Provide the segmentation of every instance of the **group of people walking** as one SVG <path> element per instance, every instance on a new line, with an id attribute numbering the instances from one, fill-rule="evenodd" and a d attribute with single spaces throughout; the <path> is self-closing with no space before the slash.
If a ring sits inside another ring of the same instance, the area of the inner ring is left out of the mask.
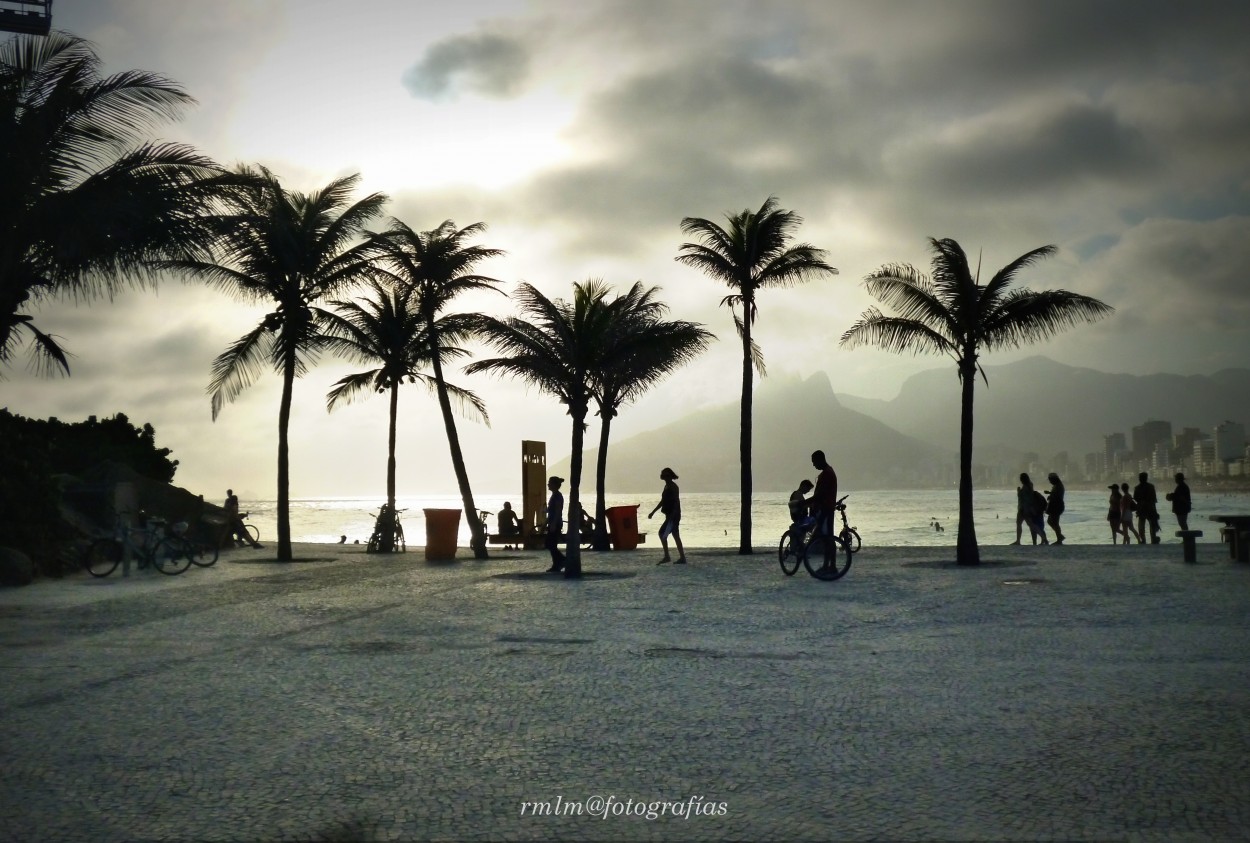
<path id="1" fill-rule="evenodd" d="M 1020 479 L 1021 484 L 1017 489 L 1016 539 L 1012 544 L 1017 545 L 1021 544 L 1022 526 L 1028 526 L 1033 544 L 1037 545 L 1039 537 L 1043 545 L 1051 544 L 1046 535 L 1046 524 L 1050 526 L 1055 535 L 1055 545 L 1061 545 L 1064 541 L 1064 536 L 1059 526 L 1060 518 L 1065 508 L 1065 486 L 1057 473 L 1051 472 L 1047 475 L 1052 487 L 1043 494 L 1036 490 L 1028 474 L 1021 472 Z"/>
<path id="2" fill-rule="evenodd" d="M 1117 543 L 1117 538 L 1122 539 L 1122 544 L 1130 544 L 1130 536 L 1137 538 L 1138 544 L 1145 543 L 1145 533 L 1149 530 L 1151 544 L 1160 544 L 1158 502 L 1155 486 L 1149 482 L 1147 473 L 1143 472 L 1138 475 L 1139 482 L 1130 493 L 1128 483 L 1111 484 L 1107 518 L 1111 531 L 1112 544 Z M 1190 490 L 1181 472 L 1175 475 L 1176 489 L 1166 495 L 1181 530 L 1188 530 L 1187 518 L 1192 506 Z"/>
<path id="3" fill-rule="evenodd" d="M 1134 536 L 1139 544 L 1145 543 L 1148 530 L 1151 544 L 1160 544 L 1158 501 L 1155 486 L 1149 482 L 1147 471 L 1138 475 L 1139 483 L 1130 491 L 1128 483 L 1110 484 L 1107 518 L 1111 531 L 1112 543 L 1130 544 Z M 1024 525 L 1028 527 L 1033 544 L 1051 544 L 1047 537 L 1046 525 L 1054 532 L 1056 546 L 1063 543 L 1064 536 L 1060 526 L 1060 518 L 1065 508 L 1063 482 L 1054 471 L 1047 475 L 1051 486 L 1044 494 L 1036 490 L 1028 474 L 1022 472 L 1017 493 L 1016 540 L 1011 544 L 1020 545 Z M 1182 473 L 1176 473 L 1176 489 L 1166 495 L 1181 530 L 1188 530 L 1187 519 L 1192 506 L 1190 492 Z"/>

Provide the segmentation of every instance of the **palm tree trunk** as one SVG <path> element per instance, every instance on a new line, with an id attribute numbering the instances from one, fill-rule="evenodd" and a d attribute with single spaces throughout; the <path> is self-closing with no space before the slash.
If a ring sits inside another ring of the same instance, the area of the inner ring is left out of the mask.
<path id="1" fill-rule="evenodd" d="M 387 505 L 393 513 L 396 505 L 396 466 L 397 416 L 399 385 L 398 381 L 391 386 L 388 441 L 387 476 Z"/>
<path id="2" fill-rule="evenodd" d="M 390 397 L 388 443 L 387 476 L 387 517 L 379 518 L 379 522 L 375 527 L 379 532 L 379 540 L 377 550 L 384 553 L 392 553 L 395 549 L 395 530 L 394 526 L 397 521 L 396 504 L 396 464 L 397 416 L 399 381 L 392 384 Z"/>
<path id="3" fill-rule="evenodd" d="M 611 412 L 601 407 L 600 415 L 601 419 L 600 439 L 596 465 L 596 493 L 594 548 L 598 550 L 610 550 L 610 544 L 606 521 L 606 469 L 611 419 Z"/>
<path id="4" fill-rule="evenodd" d="M 568 501 L 568 508 L 566 560 L 564 577 L 569 578 L 580 578 L 582 574 L 580 551 L 581 520 L 580 485 L 583 463 L 582 450 L 584 443 L 584 433 L 585 411 L 573 418 L 572 452 L 570 462 L 570 493 Z"/>
<path id="5" fill-rule="evenodd" d="M 447 390 L 436 344 L 432 356 L 432 361 L 437 387 L 438 398 L 446 430 L 451 458 L 459 489 L 471 533 L 471 546 L 476 559 L 488 559 L 487 541 L 483 525 L 478 516 L 467 473 Z M 434 328 L 432 322 L 428 325 L 433 336 Z"/>
<path id="6" fill-rule="evenodd" d="M 961 408 L 960 448 L 959 515 L 957 546 L 957 565 L 979 566 L 979 550 L 975 531 L 973 501 L 972 455 L 973 449 L 973 409 L 976 368 L 975 359 L 961 361 L 959 368 L 962 382 Z"/>
<path id="7" fill-rule="evenodd" d="M 753 553 L 752 540 L 751 508 L 752 488 L 752 412 L 753 390 L 753 362 L 751 356 L 751 302 L 744 299 L 743 340 L 743 368 L 741 410 L 740 465 L 741 475 L 740 543 L 739 555 L 749 555 Z"/>
<path id="8" fill-rule="evenodd" d="M 277 528 L 278 543 L 277 556 L 278 561 L 289 562 L 293 557 L 291 538 L 289 503 L 289 454 L 288 431 L 291 410 L 293 387 L 295 376 L 295 360 L 293 355 L 288 355 L 283 366 L 283 385 L 279 416 L 277 481 L 278 479 Z"/>

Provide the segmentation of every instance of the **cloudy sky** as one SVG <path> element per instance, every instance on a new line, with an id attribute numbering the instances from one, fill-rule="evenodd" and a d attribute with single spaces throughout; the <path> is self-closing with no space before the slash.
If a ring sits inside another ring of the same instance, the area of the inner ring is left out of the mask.
<path id="1" fill-rule="evenodd" d="M 567 296 L 573 283 L 597 276 L 623 289 L 637 280 L 660 287 L 674 317 L 702 322 L 721 338 L 706 356 L 620 415 L 613 436 L 626 436 L 739 395 L 739 350 L 729 312 L 717 305 L 727 290 L 675 261 L 685 215 L 720 220 L 773 195 L 804 218 L 799 238 L 827 250 L 839 277 L 762 295 L 756 333 L 774 378 L 828 371 L 836 391 L 890 399 L 908 375 L 946 362 L 836 347 L 838 337 L 872 301 L 861 288 L 863 276 L 889 262 L 929 267 L 928 237 L 953 237 L 990 273 L 1027 250 L 1053 242 L 1060 253 L 1021 277 L 1032 288 L 1060 287 L 1100 298 L 1117 308 L 1114 317 L 1036 346 L 987 358 L 997 364 L 1033 353 L 1110 372 L 1203 374 L 1250 365 L 1250 8 L 1243 2 L 842 2 L 838 0 L 534 0 L 353 0 L 56 0 L 54 26 L 95 41 L 108 73 L 135 68 L 161 72 L 183 85 L 200 103 L 161 137 L 188 141 L 224 164 L 262 162 L 294 189 L 310 191 L 343 174 L 361 173 L 363 190 L 387 193 L 390 213 L 422 231 L 447 219 L 490 226 L 480 242 L 508 253 L 482 269 L 509 288 L 526 280 L 552 296 Z M 38 380 L 17 365 L 0 384 L 0 403 L 23 415 L 74 420 L 119 412 L 156 426 L 159 440 L 182 462 L 176 481 L 215 499 L 230 485 L 247 497 L 273 497 L 279 377 L 267 373 L 212 423 L 206 388 L 212 359 L 256 323 L 260 311 L 172 279 L 156 293 L 134 293 L 88 307 L 47 303 L 34 314 L 76 354 L 70 379 Z M 351 366 L 328 360 L 295 385 L 292 496 L 380 495 L 384 486 L 386 401 L 374 398 L 326 413 L 324 394 Z M 517 493 L 521 439 L 545 440 L 550 461 L 568 453 L 569 425 L 558 404 L 518 383 L 460 375 L 456 380 L 485 398 L 493 425 L 460 424 L 475 490 Z M 408 494 L 455 492 L 436 402 L 414 387 L 401 397 L 400 491 Z M 467 304 L 500 315 L 510 312 L 506 295 Z"/>

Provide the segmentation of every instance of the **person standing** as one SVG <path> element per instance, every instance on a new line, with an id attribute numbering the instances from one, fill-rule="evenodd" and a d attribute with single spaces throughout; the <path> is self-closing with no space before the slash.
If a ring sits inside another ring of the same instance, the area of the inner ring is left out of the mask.
<path id="1" fill-rule="evenodd" d="M 817 518 L 816 528 L 820 530 L 822 535 L 833 535 L 833 521 L 838 498 L 838 483 L 836 473 L 828 462 L 826 456 L 822 450 L 812 452 L 811 458 L 812 466 L 819 471 L 810 505 L 810 513 Z"/>
<path id="2" fill-rule="evenodd" d="M 564 569 L 566 561 L 564 554 L 560 551 L 559 546 L 563 531 L 563 521 L 564 499 L 560 489 L 564 479 L 556 476 L 550 476 L 548 483 L 548 488 L 551 493 L 547 505 L 546 513 L 545 546 L 551 556 L 551 566 L 546 572 L 559 572 Z"/>
<path id="3" fill-rule="evenodd" d="M 666 467 L 660 472 L 660 477 L 665 483 L 659 503 L 649 514 L 649 518 L 653 517 L 656 511 L 662 511 L 666 517 L 659 531 L 659 535 L 665 555 L 656 565 L 661 565 L 671 562 L 667 538 L 672 537 L 680 557 L 673 564 L 687 564 L 680 535 L 679 527 L 681 516 L 679 489 L 675 481 L 679 478 L 671 468 Z"/>
<path id="4" fill-rule="evenodd" d="M 1059 526 L 1060 517 L 1065 510 L 1065 487 L 1058 474 L 1051 471 L 1048 475 L 1048 479 L 1051 484 L 1051 488 L 1047 493 L 1047 502 L 1046 506 L 1047 522 L 1055 534 L 1056 538 L 1054 542 L 1055 545 L 1062 545 L 1064 541 L 1064 536 Z"/>
<path id="5" fill-rule="evenodd" d="M 1180 530 L 1185 531 L 1189 529 L 1187 523 L 1188 515 L 1192 508 L 1192 503 L 1190 489 L 1185 481 L 1183 473 L 1177 472 L 1175 475 L 1176 487 L 1173 492 L 1167 494 L 1166 499 L 1172 502 L 1172 511 L 1177 519 Z"/>
<path id="6" fill-rule="evenodd" d="M 1148 525 L 1150 536 L 1150 544 L 1160 544 L 1159 531 L 1159 515 L 1157 509 L 1157 494 L 1154 485 L 1148 481 L 1148 472 L 1140 472 L 1139 477 L 1139 483 L 1133 488 L 1133 496 L 1137 505 L 1137 526 L 1139 534 L 1144 537 Z"/>

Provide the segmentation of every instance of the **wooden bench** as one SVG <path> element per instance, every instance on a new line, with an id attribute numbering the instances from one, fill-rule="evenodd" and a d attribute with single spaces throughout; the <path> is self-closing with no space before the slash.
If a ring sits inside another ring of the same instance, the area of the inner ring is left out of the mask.
<path id="1" fill-rule="evenodd" d="M 1182 539 L 1183 547 L 1183 558 L 1186 563 L 1196 563 L 1196 539 L 1203 536 L 1203 532 L 1195 530 L 1181 530 L 1176 532 L 1176 535 Z"/>

